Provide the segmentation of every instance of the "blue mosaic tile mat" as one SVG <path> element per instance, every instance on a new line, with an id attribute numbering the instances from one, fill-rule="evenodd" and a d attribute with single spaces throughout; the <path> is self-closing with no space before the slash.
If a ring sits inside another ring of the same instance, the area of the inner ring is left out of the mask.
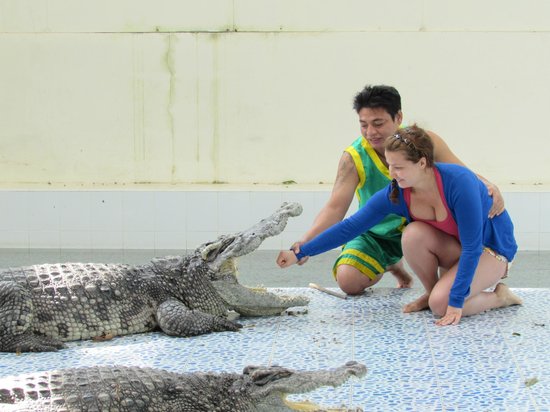
<path id="1" fill-rule="evenodd" d="M 403 315 L 400 307 L 420 295 L 420 289 L 373 288 L 362 296 L 343 300 L 315 290 L 302 288 L 273 288 L 274 293 L 292 295 L 306 295 L 312 300 L 306 312 L 277 317 L 240 319 L 245 327 L 239 332 L 224 332 L 189 338 L 175 338 L 156 333 L 123 337 L 104 342 L 70 342 L 67 349 L 52 353 L 0 354 L 0 378 L 28 372 L 92 365 L 134 365 L 156 367 L 178 372 L 207 371 L 242 371 L 244 366 L 278 364 L 295 369 L 308 370 L 337 367 L 351 359 L 367 364 L 368 370 L 366 377 L 352 380 L 338 388 L 323 388 L 304 395 L 291 395 L 292 400 L 309 400 L 327 407 L 359 407 L 367 411 L 550 411 L 550 289 L 513 289 L 524 301 L 524 305 L 501 309 L 462 319 L 456 327 L 437 327 L 430 311 Z"/>

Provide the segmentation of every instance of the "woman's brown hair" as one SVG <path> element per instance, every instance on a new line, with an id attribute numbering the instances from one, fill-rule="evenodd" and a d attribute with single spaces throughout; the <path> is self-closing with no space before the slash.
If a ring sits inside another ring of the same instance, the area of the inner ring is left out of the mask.
<path id="1" fill-rule="evenodd" d="M 415 124 L 398 130 L 394 135 L 389 137 L 385 144 L 385 150 L 389 152 L 395 152 L 400 151 L 404 152 L 407 160 L 417 163 L 422 157 L 426 158 L 426 167 L 433 167 L 434 163 L 434 149 L 432 140 L 425 130 L 419 127 Z M 394 203 L 398 202 L 399 191 L 397 183 L 395 179 L 392 180 L 392 191 L 390 195 L 390 200 Z"/>

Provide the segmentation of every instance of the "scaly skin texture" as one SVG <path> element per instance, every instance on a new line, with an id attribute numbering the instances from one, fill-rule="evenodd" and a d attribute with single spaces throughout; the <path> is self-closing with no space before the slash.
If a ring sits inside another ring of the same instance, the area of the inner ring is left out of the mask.
<path id="1" fill-rule="evenodd" d="M 306 305 L 309 301 L 302 297 L 288 298 L 244 287 L 237 282 L 235 258 L 254 251 L 266 237 L 277 235 L 283 230 L 289 217 L 301 214 L 301 205 L 284 203 L 277 211 L 248 230 L 231 235 L 226 235 L 200 246 L 190 255 L 154 259 L 150 264 L 141 266 L 118 264 L 73 263 L 47 264 L 0 270 L 0 352 L 52 351 L 63 347 L 63 342 L 94 338 L 104 338 L 160 330 L 172 336 L 190 336 L 219 331 L 236 331 L 242 326 L 229 319 L 231 312 L 249 316 L 264 316 L 278 314 L 289 307 Z"/>
<path id="2" fill-rule="evenodd" d="M 133 367 L 95 367 L 70 369 L 19 376 L 15 378 L 0 380 L 0 406 L 2 410 L 19 411 L 121 411 L 164 411 L 197 412 L 201 411 L 234 412 L 278 412 L 295 410 L 292 403 L 285 400 L 287 394 L 308 392 L 322 386 L 340 386 L 351 376 L 361 377 L 366 374 L 366 366 L 354 362 L 350 362 L 336 369 L 327 371 L 299 372 L 277 366 L 269 367 L 245 367 L 243 374 L 225 373 L 220 374 L 206 373 L 193 373 L 179 374 L 157 369 Z M 310 404 L 309 408 L 321 408 Z"/>

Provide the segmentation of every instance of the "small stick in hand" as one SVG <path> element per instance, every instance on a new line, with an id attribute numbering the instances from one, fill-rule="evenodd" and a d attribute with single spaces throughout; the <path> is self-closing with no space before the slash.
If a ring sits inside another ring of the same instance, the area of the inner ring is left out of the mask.
<path id="1" fill-rule="evenodd" d="M 340 293 L 332 291 L 317 284 L 313 283 L 309 283 L 309 287 L 312 288 L 316 289 L 320 291 L 328 294 L 334 296 L 338 297 L 342 299 L 347 299 L 347 295 Z"/>

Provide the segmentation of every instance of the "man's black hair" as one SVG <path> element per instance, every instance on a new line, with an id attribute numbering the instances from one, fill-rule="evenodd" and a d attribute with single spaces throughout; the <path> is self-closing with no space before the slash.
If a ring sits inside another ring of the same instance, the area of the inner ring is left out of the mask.
<path id="1" fill-rule="evenodd" d="M 401 98 L 399 92 L 394 87 L 385 85 L 366 85 L 364 89 L 355 96 L 353 106 L 354 110 L 358 113 L 362 108 L 382 108 L 386 110 L 394 120 L 397 114 L 401 109 Z"/>

